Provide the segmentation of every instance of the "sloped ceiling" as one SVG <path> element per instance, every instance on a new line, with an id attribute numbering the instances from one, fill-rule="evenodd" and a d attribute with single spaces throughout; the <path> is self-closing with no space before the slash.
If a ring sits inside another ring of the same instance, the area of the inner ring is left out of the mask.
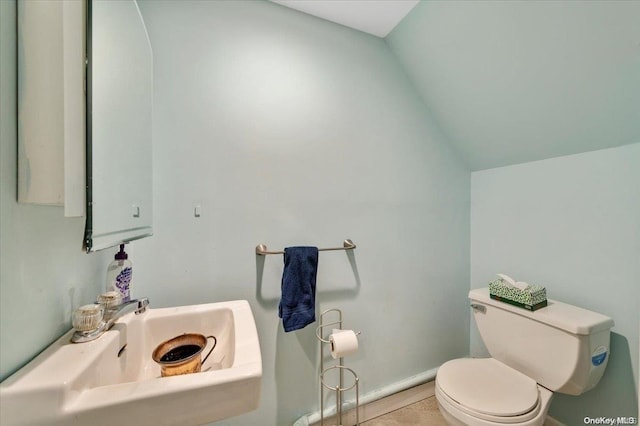
<path id="1" fill-rule="evenodd" d="M 640 142 L 640 1 L 421 1 L 386 39 L 449 139 L 473 171 Z"/>
<path id="2" fill-rule="evenodd" d="M 420 0 L 271 0 L 272 2 L 324 19 L 380 37 L 386 37 L 389 33 L 407 14 Z"/>
<path id="3" fill-rule="evenodd" d="M 640 142 L 640 1 L 614 0 L 497 1 L 493 0 L 422 0 L 414 7 L 415 0 L 272 0 L 279 4 L 363 31 L 382 36 L 402 20 L 385 39 L 402 64 L 445 134 L 472 170 L 492 168 Z"/>

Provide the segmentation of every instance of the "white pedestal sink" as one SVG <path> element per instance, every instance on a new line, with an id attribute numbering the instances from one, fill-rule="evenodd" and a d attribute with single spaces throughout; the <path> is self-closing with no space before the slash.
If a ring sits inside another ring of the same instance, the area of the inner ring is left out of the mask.
<path id="1" fill-rule="evenodd" d="M 106 426 L 135 424 L 148 425 L 200 425 L 241 414 L 256 409 L 259 402 L 262 372 L 261 353 L 254 319 L 248 301 L 226 302 L 156 309 L 150 308 L 141 315 L 127 314 L 117 321 L 112 329 L 94 341 L 83 343 L 70 343 L 72 331 L 63 336 L 27 365 L 0 384 L 0 422 L 3 426 L 24 425 L 77 425 Z M 203 372 L 169 377 L 160 377 L 160 368 L 150 356 L 157 345 L 182 333 L 197 333 L 217 336 L 217 345 L 202 368 Z"/>

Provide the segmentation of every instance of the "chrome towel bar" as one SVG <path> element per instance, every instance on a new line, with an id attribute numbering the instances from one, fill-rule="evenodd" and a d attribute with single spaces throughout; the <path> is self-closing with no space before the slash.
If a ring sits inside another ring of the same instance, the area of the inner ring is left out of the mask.
<path id="1" fill-rule="evenodd" d="M 321 251 L 344 250 L 352 250 L 356 248 L 356 246 L 350 239 L 346 239 L 343 243 L 343 247 L 329 248 L 320 248 L 317 250 Z M 256 248 L 255 251 L 257 255 L 263 255 L 280 254 L 284 254 L 284 251 L 268 251 L 267 246 L 263 244 L 259 244 Z"/>

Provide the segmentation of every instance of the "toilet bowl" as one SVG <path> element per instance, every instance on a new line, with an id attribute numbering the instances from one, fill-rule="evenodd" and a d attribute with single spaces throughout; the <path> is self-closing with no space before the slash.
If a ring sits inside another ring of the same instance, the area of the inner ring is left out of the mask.
<path id="1" fill-rule="evenodd" d="M 554 392 L 575 395 L 580 395 L 596 386 L 603 374 L 608 360 L 610 331 L 614 324 L 612 319 L 600 314 L 554 300 L 548 300 L 548 306 L 531 312 L 490 298 L 488 288 L 470 290 L 469 297 L 478 329 L 491 358 L 465 358 L 448 361 L 440 367 L 436 376 L 435 395 L 441 412 L 447 423 L 454 426 L 494 426 L 501 425 L 524 426 L 540 426 L 544 423 Z"/>
<path id="2" fill-rule="evenodd" d="M 521 373 L 491 358 L 481 359 L 466 358 L 449 361 L 441 366 L 436 377 L 435 392 L 440 410 L 448 424 L 460 426 L 466 425 L 475 426 L 510 425 L 537 426 L 543 424 L 552 398 L 553 393 Z"/>

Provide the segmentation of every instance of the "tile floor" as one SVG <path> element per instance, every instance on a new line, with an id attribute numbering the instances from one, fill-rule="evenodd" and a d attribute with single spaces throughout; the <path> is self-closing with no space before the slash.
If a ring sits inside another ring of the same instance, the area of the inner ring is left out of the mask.
<path id="1" fill-rule="evenodd" d="M 435 395 L 400 409 L 361 423 L 361 426 L 407 426 L 411 425 L 448 426 L 438 408 Z M 556 421 L 546 420 L 543 426 L 550 426 L 558 424 L 561 425 L 563 424 Z"/>
<path id="2" fill-rule="evenodd" d="M 435 396 L 433 396 L 379 417 L 361 423 L 362 426 L 394 426 L 417 425 L 442 426 L 447 426 L 447 425 L 438 408 Z"/>

